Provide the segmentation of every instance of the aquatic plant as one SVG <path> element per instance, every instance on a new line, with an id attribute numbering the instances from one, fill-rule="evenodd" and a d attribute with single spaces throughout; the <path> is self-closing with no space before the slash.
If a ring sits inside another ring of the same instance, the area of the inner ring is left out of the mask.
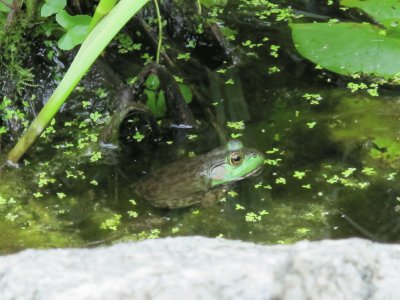
<path id="1" fill-rule="evenodd" d="M 16 163 L 43 131 L 72 91 L 82 77 L 87 71 L 111 40 L 119 31 L 149 0 L 142 0 L 138 1 L 130 0 L 121 0 L 110 12 L 92 31 L 85 40 L 70 67 L 61 82 L 39 114 L 32 123 L 28 129 L 8 155 L 8 160 L 12 163 Z"/>
<path id="2" fill-rule="evenodd" d="M 301 55 L 323 68 L 342 75 L 360 74 L 379 81 L 385 79 L 398 84 L 400 72 L 400 40 L 399 35 L 400 29 L 400 5 L 398 1 L 394 0 L 383 1 L 377 0 L 343 0 L 339 2 L 348 9 L 355 8 L 365 13 L 371 18 L 370 22 L 349 22 L 332 19 L 328 22 L 296 23 L 290 24 L 294 45 Z"/>

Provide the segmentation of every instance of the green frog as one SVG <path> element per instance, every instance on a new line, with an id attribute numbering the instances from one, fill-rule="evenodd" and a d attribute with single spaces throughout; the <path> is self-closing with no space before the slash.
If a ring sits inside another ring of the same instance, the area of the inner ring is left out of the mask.
<path id="1" fill-rule="evenodd" d="M 232 140 L 224 147 L 215 149 L 205 154 L 175 162 L 165 166 L 156 171 L 150 176 L 139 181 L 134 184 L 136 194 L 148 201 L 152 206 L 163 208 L 178 208 L 187 207 L 199 203 L 206 205 L 217 201 L 220 195 L 218 187 L 220 188 L 224 185 L 244 179 L 257 173 L 261 170 L 264 164 L 264 157 L 262 153 L 254 149 L 245 148 L 239 140 Z"/>

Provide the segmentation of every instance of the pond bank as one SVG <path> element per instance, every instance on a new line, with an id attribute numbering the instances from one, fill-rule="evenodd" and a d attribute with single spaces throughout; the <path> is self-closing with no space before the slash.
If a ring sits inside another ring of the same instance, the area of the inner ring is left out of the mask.
<path id="1" fill-rule="evenodd" d="M 134 299 L 196 299 L 396 299 L 398 295 L 398 282 L 400 282 L 400 246 L 380 244 L 358 238 L 312 242 L 305 241 L 290 245 L 263 246 L 245 242 L 197 237 L 180 237 L 144 241 L 136 243 L 123 243 L 108 247 L 92 249 L 73 249 L 27 250 L 16 254 L 0 257 L 0 299 Z"/>

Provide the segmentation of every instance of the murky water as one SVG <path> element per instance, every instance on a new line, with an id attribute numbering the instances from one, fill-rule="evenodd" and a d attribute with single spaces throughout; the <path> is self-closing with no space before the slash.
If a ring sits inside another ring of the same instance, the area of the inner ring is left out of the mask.
<path id="1" fill-rule="evenodd" d="M 94 136 L 103 125 L 101 121 L 106 115 L 107 105 L 102 106 L 103 115 L 97 123 L 90 116 L 94 109 L 100 110 L 94 102 L 111 97 L 112 93 L 93 92 L 97 87 L 75 94 L 54 125 L 55 132 L 51 132 L 34 147 L 21 169 L 6 168 L 2 170 L 0 185 L 0 253 L 6 253 L 30 247 L 81 247 L 163 236 L 198 235 L 236 239 L 261 243 L 290 243 L 305 239 L 343 238 L 357 236 L 385 242 L 397 242 L 400 231 L 400 189 L 398 183 L 398 158 L 400 154 L 399 132 L 398 128 L 400 105 L 395 92 L 382 90 L 380 97 L 370 97 L 363 93 L 353 94 L 343 86 L 325 82 L 329 76 L 322 78 L 303 61 L 292 60 L 291 55 L 282 51 L 280 58 L 275 61 L 269 56 L 260 54 L 271 45 L 267 45 L 250 58 L 245 64 L 225 66 L 212 70 L 196 84 L 203 85 L 216 123 L 229 134 L 239 134 L 245 146 L 261 150 L 268 157 L 262 174 L 227 187 L 227 196 L 214 206 L 204 208 L 199 206 L 176 210 L 155 209 L 132 194 L 132 184 L 144 174 L 175 160 L 195 153 L 200 154 L 220 145 L 218 134 L 208 122 L 199 104 L 191 103 L 196 116 L 205 126 L 188 134 L 178 130 L 165 131 L 154 143 L 154 137 L 122 144 L 118 150 L 101 147 Z M 246 124 L 244 130 L 232 130 L 226 126 L 226 121 L 242 121 Z M 273 65 L 279 65 L 281 71 L 271 75 L 267 70 Z M 226 67 L 230 68 L 227 75 L 216 71 Z M 68 109 L 82 112 L 78 115 L 70 115 Z M 91 105 L 81 108 L 82 101 L 90 101 Z M 262 32 L 251 35 L 253 39 L 263 36 Z M 113 62 L 121 65 L 126 57 Z"/>

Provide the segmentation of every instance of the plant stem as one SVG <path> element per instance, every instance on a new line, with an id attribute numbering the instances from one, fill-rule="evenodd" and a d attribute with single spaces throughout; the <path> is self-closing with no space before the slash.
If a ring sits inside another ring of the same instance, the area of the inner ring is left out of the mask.
<path id="1" fill-rule="evenodd" d="M 90 33 L 93 29 L 100 21 L 106 15 L 113 9 L 116 4 L 117 0 L 100 0 L 100 1 L 96 9 L 89 27 L 89 31 Z"/>
<path id="2" fill-rule="evenodd" d="M 162 41 L 162 21 L 160 12 L 157 0 L 154 0 L 154 3 L 157 15 L 158 23 L 158 43 L 156 57 L 156 63 L 159 64 L 160 56 Z"/>
<path id="3" fill-rule="evenodd" d="M 41 134 L 58 111 L 61 106 L 86 72 L 112 39 L 129 20 L 150 0 L 121 0 L 114 8 L 93 30 L 85 40 L 71 65 L 58 86 L 45 105 L 15 146 L 8 154 L 8 159 L 11 164 L 16 164 Z"/>
<path id="4" fill-rule="evenodd" d="M 197 0 L 198 12 L 201 16 L 202 13 L 202 9 L 200 0 Z"/>
<path id="5" fill-rule="evenodd" d="M 37 6 L 36 0 L 27 0 L 25 1 L 27 12 L 28 17 L 30 17 L 30 18 L 34 16 L 36 10 L 36 6 Z"/>

